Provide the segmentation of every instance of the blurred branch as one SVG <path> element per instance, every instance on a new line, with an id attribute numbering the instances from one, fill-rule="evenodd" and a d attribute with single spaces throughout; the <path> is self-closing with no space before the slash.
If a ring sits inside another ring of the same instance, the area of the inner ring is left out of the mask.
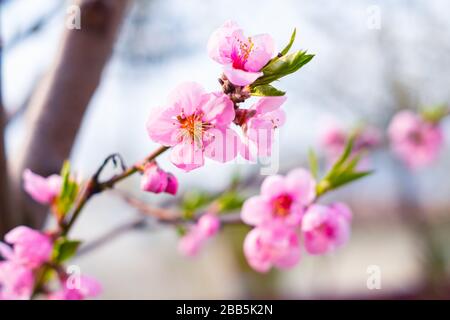
<path id="1" fill-rule="evenodd" d="M 81 7 L 81 30 L 68 29 L 64 32 L 58 53 L 53 66 L 32 97 L 27 112 L 28 128 L 25 140 L 12 170 L 14 193 L 16 197 L 14 202 L 16 217 L 16 224 L 25 223 L 34 227 L 40 227 L 45 219 L 46 208 L 33 203 L 20 188 L 21 180 L 21 174 L 26 167 L 42 175 L 48 175 L 58 172 L 63 162 L 69 155 L 84 114 L 91 99 L 99 84 L 104 67 L 110 57 L 121 24 L 131 0 L 80 0 L 75 3 Z"/>
<path id="2" fill-rule="evenodd" d="M 195 222 L 201 215 L 196 216 L 193 220 L 184 220 L 181 213 L 176 211 L 164 208 L 168 205 L 168 202 L 159 207 L 152 206 L 145 202 L 122 191 L 114 190 L 114 192 L 118 195 L 127 203 L 138 211 L 142 216 L 138 218 L 134 219 L 129 222 L 119 226 L 106 233 L 95 240 L 82 247 L 78 252 L 77 256 L 80 256 L 92 251 L 108 243 L 112 240 L 130 231 L 146 227 L 148 219 L 151 218 L 158 223 L 171 225 L 175 225 Z M 241 224 L 240 214 L 238 213 L 232 214 L 220 215 L 221 224 L 224 225 Z"/>

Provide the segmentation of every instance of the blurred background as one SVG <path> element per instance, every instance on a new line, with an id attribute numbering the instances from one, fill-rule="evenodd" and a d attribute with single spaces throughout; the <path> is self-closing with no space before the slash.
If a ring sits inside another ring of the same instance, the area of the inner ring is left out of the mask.
<path id="1" fill-rule="evenodd" d="M 46 211 L 30 202 L 20 190 L 20 173 L 26 166 L 43 175 L 58 172 L 63 160 L 70 156 L 73 168 L 80 177 L 88 178 L 109 154 L 119 152 L 129 164 L 141 159 L 157 146 L 147 137 L 145 125 L 151 109 L 161 105 L 172 88 L 182 81 L 197 81 L 209 90 L 219 90 L 220 66 L 208 58 L 206 44 L 212 31 L 228 19 L 236 20 L 248 34 L 271 33 L 280 49 L 286 44 L 294 27 L 298 29 L 295 49 L 306 49 L 316 57 L 297 73 L 282 80 L 277 87 L 289 93 L 284 107 L 289 118 L 280 132 L 280 162 L 283 170 L 307 164 L 307 150 L 312 146 L 320 152 L 318 141 L 327 121 L 332 120 L 350 128 L 362 122 L 385 129 L 390 118 L 399 109 L 450 102 L 450 3 L 445 0 L 420 1 L 350 0 L 345 2 L 329 0 L 242 1 L 160 0 L 82 0 L 75 2 L 81 6 L 81 31 L 66 28 L 71 3 L 59 0 L 1 0 L 1 127 L 3 132 L 0 161 L 1 233 L 20 222 L 38 227 L 45 222 Z M 208 244 L 198 258 L 190 259 L 180 256 L 176 249 L 178 237 L 175 229 L 142 217 L 136 210 L 112 193 L 103 194 L 90 201 L 71 235 L 84 241 L 86 249 L 72 262 L 80 266 L 83 273 L 97 277 L 105 287 L 101 299 L 227 298 L 389 298 L 450 298 L 450 159 L 448 143 L 433 167 L 410 173 L 386 150 L 381 149 L 372 154 L 370 161 L 376 173 L 325 198 L 325 202 L 338 198 L 349 203 L 355 216 L 351 241 L 333 255 L 313 257 L 304 253 L 301 263 L 293 270 L 259 275 L 249 269 L 242 257 L 242 240 L 248 229 L 232 225 Z M 203 167 L 186 174 L 171 165 L 164 154 L 159 164 L 179 177 L 181 194 L 194 190 L 222 191 L 233 176 L 250 177 L 258 168 L 249 164 L 221 164 L 209 162 Z M 169 197 L 145 195 L 139 192 L 139 178 L 134 176 L 117 187 L 151 203 L 169 204 Z M 381 272 L 381 289 L 372 291 L 366 288 L 371 266 L 377 266 Z M 243 191 L 243 195 L 257 194 L 259 185 L 252 183 Z M 446 141 L 450 138 L 450 122 L 443 122 Z M 379 25 L 372 22 L 379 15 Z"/>

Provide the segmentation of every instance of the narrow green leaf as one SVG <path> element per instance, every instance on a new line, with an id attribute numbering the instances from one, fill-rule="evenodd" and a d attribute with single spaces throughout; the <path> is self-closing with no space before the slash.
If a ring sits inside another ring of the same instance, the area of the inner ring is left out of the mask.
<path id="1" fill-rule="evenodd" d="M 81 241 L 74 240 L 70 240 L 64 237 L 63 237 L 56 240 L 54 245 L 53 254 L 53 261 L 57 263 L 61 263 L 69 259 L 74 256 L 78 248 L 81 243 Z"/>
<path id="2" fill-rule="evenodd" d="M 310 148 L 308 153 L 308 157 L 309 161 L 310 170 L 314 178 L 317 180 L 318 176 L 318 172 L 319 168 L 317 156 L 312 148 Z"/>
<path id="3" fill-rule="evenodd" d="M 268 84 L 264 85 L 261 85 L 256 87 L 252 87 L 251 90 L 251 95 L 256 96 L 282 96 L 286 93 L 282 91 L 277 89 L 274 87 Z"/>
<path id="4" fill-rule="evenodd" d="M 253 83 L 251 87 L 255 87 L 268 84 L 283 77 L 287 75 L 295 72 L 311 60 L 315 56 L 306 53 L 306 51 L 298 51 L 293 53 L 285 55 L 277 59 L 274 59 L 265 66 L 262 70 L 263 76 L 259 78 Z"/>
<path id="5" fill-rule="evenodd" d="M 338 159 L 334 164 L 327 174 L 326 174 L 324 179 L 332 181 L 333 179 L 341 173 L 343 164 L 346 162 L 351 153 L 353 148 L 354 136 L 351 136 L 346 145 L 342 153 Z"/>
<path id="6" fill-rule="evenodd" d="M 289 42 L 286 46 L 281 52 L 281 55 L 286 55 L 289 51 L 293 44 L 295 40 L 296 34 L 296 28 L 294 28 L 294 29 Z"/>
<path id="7" fill-rule="evenodd" d="M 373 173 L 373 171 L 364 171 L 360 172 L 355 172 L 341 175 L 333 181 L 332 180 L 332 185 L 331 189 L 336 189 L 342 186 L 351 182 L 353 182 L 369 175 Z"/>

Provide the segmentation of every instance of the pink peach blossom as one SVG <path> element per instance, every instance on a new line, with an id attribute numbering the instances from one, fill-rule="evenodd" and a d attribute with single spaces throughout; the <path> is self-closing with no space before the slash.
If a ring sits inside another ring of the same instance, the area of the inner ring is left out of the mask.
<path id="1" fill-rule="evenodd" d="M 149 192 L 158 193 L 165 192 L 174 195 L 176 194 L 178 187 L 178 183 L 176 177 L 171 174 L 166 172 L 160 168 L 154 161 L 145 165 L 143 175 L 141 181 L 141 190 Z"/>
<path id="2" fill-rule="evenodd" d="M 331 123 L 323 133 L 321 138 L 321 142 L 330 163 L 334 163 L 342 153 L 350 137 L 350 133 L 337 125 Z M 353 154 L 359 153 L 361 151 L 368 151 L 372 150 L 380 144 L 381 140 L 381 134 L 377 128 L 371 126 L 367 126 L 360 129 L 355 132 L 355 136 L 353 144 Z"/>
<path id="3" fill-rule="evenodd" d="M 296 265 L 300 259 L 300 248 L 298 236 L 292 228 L 279 227 L 256 227 L 248 233 L 244 241 L 244 254 L 250 266 L 255 270 L 259 272 L 267 272 L 273 267 L 284 269 L 290 268 Z"/>
<path id="4" fill-rule="evenodd" d="M 182 237 L 179 242 L 178 249 L 180 253 L 186 256 L 193 256 L 197 255 L 200 250 L 203 246 L 207 239 L 213 237 L 218 231 L 220 227 L 220 221 L 217 215 L 211 213 L 207 213 L 202 215 L 194 226 L 191 227 L 187 234 Z"/>
<path id="5" fill-rule="evenodd" d="M 231 100 L 222 93 L 206 93 L 201 86 L 195 83 L 184 83 L 176 88 L 171 94 L 166 106 L 153 111 L 147 124 L 147 131 L 152 140 L 163 145 L 172 147 L 171 160 L 174 165 L 186 171 L 190 171 L 203 165 L 205 156 L 214 160 L 224 162 L 232 160 L 236 157 L 238 147 L 236 143 L 238 138 L 235 132 L 229 128 L 235 116 L 234 106 Z"/>
<path id="6" fill-rule="evenodd" d="M 79 288 L 72 287 L 73 284 L 63 283 L 63 289 L 49 294 L 47 298 L 50 300 L 81 300 L 99 295 L 102 291 L 102 288 L 99 282 L 93 278 L 84 275 L 80 276 L 79 283 Z"/>
<path id="7" fill-rule="evenodd" d="M 0 300 L 25 300 L 30 299 L 33 291 L 34 283 L 34 279 L 32 271 L 28 268 L 11 261 L 4 261 L 0 263 Z"/>
<path id="8" fill-rule="evenodd" d="M 245 136 L 242 143 L 241 154 L 246 160 L 255 160 L 256 157 L 266 157 L 271 156 L 271 153 L 275 130 L 285 124 L 285 114 L 283 110 L 281 110 L 281 105 L 286 101 L 287 97 L 285 96 L 261 97 L 253 106 L 246 110 L 242 110 L 245 114 L 243 117 L 241 125 Z"/>
<path id="9" fill-rule="evenodd" d="M 50 237 L 38 231 L 29 228 L 25 226 L 19 226 L 9 231 L 5 236 L 5 241 L 13 246 L 13 248 L 5 244 L 0 242 L 0 254 L 6 259 L 15 263 L 15 264 L 22 265 L 29 268 L 37 268 L 43 263 L 49 261 L 53 249 L 53 245 Z"/>
<path id="10" fill-rule="evenodd" d="M 59 194 L 61 190 L 62 184 L 62 178 L 58 175 L 52 175 L 46 178 L 33 173 L 31 170 L 27 169 L 23 172 L 24 188 L 27 193 L 36 201 L 42 204 L 51 204 L 54 200 Z"/>
<path id="11" fill-rule="evenodd" d="M 330 252 L 346 243 L 349 238 L 350 232 L 350 226 L 352 214 L 350 209 L 344 203 L 336 203 L 328 206 L 316 204 L 313 205 L 308 209 L 303 218 L 301 228 L 304 235 L 304 244 L 307 252 L 314 255 L 319 254 L 324 254 Z"/>
<path id="12" fill-rule="evenodd" d="M 395 115 L 390 124 L 388 130 L 392 150 L 396 156 L 406 163 L 411 169 L 417 169 L 431 164 L 436 159 L 443 144 L 443 136 L 442 131 L 439 125 L 427 121 L 418 115 L 410 111 L 401 111 Z"/>
<path id="13" fill-rule="evenodd" d="M 241 217 L 244 222 L 250 225 L 259 226 L 272 226 L 278 224 L 291 227 L 299 225 L 306 206 L 310 204 L 315 198 L 315 194 L 316 182 L 310 173 L 306 169 L 299 168 L 288 173 L 285 177 L 278 175 L 270 176 L 266 178 L 261 187 L 261 194 L 257 196 L 252 197 L 245 201 L 241 213 Z"/>
<path id="14" fill-rule="evenodd" d="M 234 21 L 228 21 L 214 32 L 211 36 L 208 43 L 208 53 L 211 58 L 224 66 L 224 75 L 235 85 L 244 86 L 252 83 L 263 74 L 261 70 L 269 61 L 275 52 L 273 38 L 267 34 L 262 34 L 249 37 L 245 37 L 242 29 Z"/>

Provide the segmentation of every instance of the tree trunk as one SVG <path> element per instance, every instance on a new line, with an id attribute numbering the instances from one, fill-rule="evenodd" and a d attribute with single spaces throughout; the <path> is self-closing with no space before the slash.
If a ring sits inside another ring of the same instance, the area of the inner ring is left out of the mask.
<path id="1" fill-rule="evenodd" d="M 28 123 L 26 137 L 21 152 L 14 161 L 12 171 L 15 195 L 14 208 L 14 223 L 40 227 L 45 219 L 47 208 L 41 206 L 32 201 L 23 191 L 21 187 L 21 175 L 24 169 L 28 168 L 37 173 L 44 176 L 59 172 L 64 160 L 68 158 L 78 130 L 87 107 L 95 91 L 99 84 L 104 67 L 112 53 L 115 41 L 130 0 L 79 0 L 74 3 L 80 7 L 81 17 L 81 29 L 68 29 L 64 32 L 58 53 L 54 63 L 32 97 L 26 115 Z"/>
<path id="2" fill-rule="evenodd" d="M 5 149 L 5 136 L 6 116 L 3 104 L 3 98 L 2 91 L 3 85 L 2 78 L 2 56 L 3 52 L 2 47 L 2 42 L 0 38 L 0 238 L 7 231 L 10 226 L 9 217 L 10 212 L 9 207 L 9 195 L 8 180 L 7 161 Z"/>

